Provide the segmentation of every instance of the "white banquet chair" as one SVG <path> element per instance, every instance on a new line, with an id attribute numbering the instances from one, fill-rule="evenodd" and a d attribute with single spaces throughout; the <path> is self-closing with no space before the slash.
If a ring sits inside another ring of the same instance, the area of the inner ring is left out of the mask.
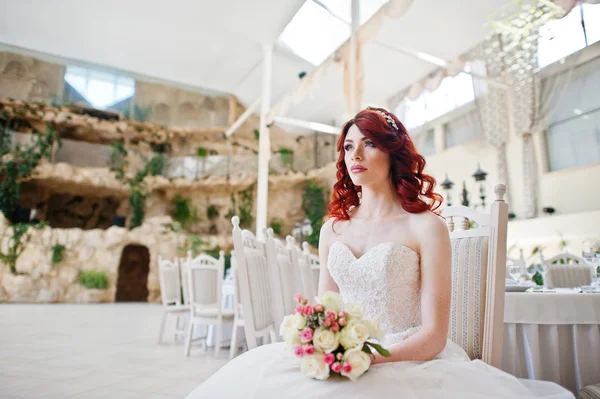
<path id="1" fill-rule="evenodd" d="M 192 259 L 191 251 L 189 251 L 187 261 L 188 291 L 190 306 L 190 317 L 185 347 L 185 355 L 189 356 L 194 327 L 196 324 L 215 325 L 215 357 L 217 357 L 222 343 L 223 322 L 234 318 L 234 314 L 233 310 L 223 308 L 222 299 L 223 280 L 224 270 L 224 251 L 220 251 L 218 260 L 204 253 Z"/>
<path id="2" fill-rule="evenodd" d="M 297 267 L 300 273 L 301 282 L 302 290 L 302 294 L 310 301 L 308 302 L 313 302 L 316 295 L 316 292 L 313 275 L 309 262 L 308 257 L 304 251 L 298 246 L 294 246 L 293 256 L 294 256 Z"/>
<path id="3" fill-rule="evenodd" d="M 508 204 L 503 200 L 506 190 L 505 185 L 499 184 L 495 186 L 496 201 L 492 203 L 489 215 L 463 206 L 450 206 L 444 209 L 442 214 L 449 229 L 452 246 L 452 286 L 451 315 L 449 329 L 449 338 L 463 348 L 471 359 L 480 359 L 494 367 L 502 368 L 502 352 L 506 258 L 506 249 L 508 214 Z M 469 220 L 474 221 L 478 227 L 469 230 Z"/>
<path id="4" fill-rule="evenodd" d="M 304 241 L 302 245 L 303 246 L 303 250 L 307 258 L 308 263 L 312 272 L 313 284 L 315 295 L 318 295 L 318 288 L 320 272 L 320 261 L 319 257 L 311 253 L 308 242 Z"/>
<path id="5" fill-rule="evenodd" d="M 265 244 L 257 239 L 253 233 L 247 230 L 241 230 L 239 226 L 240 220 L 237 215 L 232 218 L 233 229 L 232 233 L 234 245 L 234 252 L 237 269 L 237 275 L 241 305 L 243 310 L 244 326 L 247 345 L 249 350 L 256 348 L 260 338 L 260 345 L 267 343 L 268 337 L 272 342 L 276 342 L 275 323 L 273 313 L 273 304 L 271 287 L 270 272 L 266 254 Z"/>
<path id="6" fill-rule="evenodd" d="M 548 259 L 542 259 L 542 263 L 548 268 L 544 276 L 544 286 L 551 288 L 571 288 L 590 285 L 592 281 L 592 274 L 595 268 L 584 259 L 568 253 L 563 253 Z"/>
<path id="7" fill-rule="evenodd" d="M 180 319 L 186 319 L 189 315 L 189 307 L 186 303 L 182 304 L 181 288 L 180 271 L 179 262 L 176 258 L 173 262 L 158 256 L 158 266 L 161 301 L 163 309 L 163 315 L 160 326 L 158 341 L 161 345 L 167 319 L 169 314 L 173 314 L 177 316 L 175 331 L 175 338 L 184 335 L 184 329 L 180 327 Z"/>
<path id="8" fill-rule="evenodd" d="M 448 227 L 452 246 L 452 292 L 450 322 L 448 337 L 464 349 L 472 360 L 478 359 L 498 369 L 502 369 L 502 352 L 504 328 L 504 312 L 507 232 L 508 220 L 508 204 L 503 200 L 507 189 L 502 183 L 494 186 L 495 200 L 491 205 L 489 214 L 476 211 L 464 206 L 450 206 L 444 209 L 442 213 Z M 561 386 L 550 382 L 519 379 L 536 397 L 572 398 L 572 394 Z M 477 224 L 476 228 L 469 229 L 469 219 Z"/>
<path id="9" fill-rule="evenodd" d="M 233 359 L 237 354 L 239 348 L 238 335 L 240 329 L 245 329 L 245 325 L 239 291 L 239 281 L 237 267 L 237 262 L 235 256 L 235 251 L 231 251 L 231 274 L 234 288 L 233 293 L 233 303 L 234 317 L 230 347 L 230 359 Z"/>
<path id="10" fill-rule="evenodd" d="M 264 230 L 267 260 L 271 275 L 271 286 L 274 309 L 274 321 L 276 327 L 280 325 L 283 320 L 285 315 L 293 313 L 296 304 L 294 300 L 296 285 L 300 280 L 299 273 L 297 274 L 292 261 L 291 250 L 287 247 L 278 239 L 274 237 L 273 229 L 269 228 Z"/>

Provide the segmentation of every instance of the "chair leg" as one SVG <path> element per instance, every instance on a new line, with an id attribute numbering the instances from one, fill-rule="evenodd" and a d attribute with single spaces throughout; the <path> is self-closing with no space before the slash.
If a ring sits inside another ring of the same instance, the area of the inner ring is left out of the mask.
<path id="1" fill-rule="evenodd" d="M 162 339 L 166 322 L 167 314 L 167 312 L 164 312 L 163 315 L 161 322 L 159 333 L 158 341 L 158 345 L 162 343 Z"/>
<path id="2" fill-rule="evenodd" d="M 230 349 L 230 354 L 229 356 L 230 360 L 234 358 L 236 356 L 238 348 L 238 330 L 239 326 L 237 324 L 234 320 L 233 327 L 231 340 Z"/>
<path id="3" fill-rule="evenodd" d="M 190 318 L 188 327 L 188 331 L 185 344 L 185 348 L 184 353 L 186 357 L 189 357 L 191 345 L 193 330 L 194 325 L 193 320 L 194 319 Z"/>
<path id="4" fill-rule="evenodd" d="M 222 320 L 219 319 L 217 322 L 215 334 L 215 358 L 218 357 L 221 343 L 222 339 Z"/>

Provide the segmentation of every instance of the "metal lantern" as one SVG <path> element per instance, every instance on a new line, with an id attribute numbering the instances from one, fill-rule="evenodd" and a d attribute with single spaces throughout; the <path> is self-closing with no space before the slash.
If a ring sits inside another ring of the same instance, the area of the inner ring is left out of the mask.
<path id="1" fill-rule="evenodd" d="M 310 220 L 311 219 L 305 218 L 304 221 L 302 228 L 302 234 L 305 238 L 306 237 L 310 236 L 313 232 L 312 224 Z"/>
<path id="2" fill-rule="evenodd" d="M 486 182 L 486 177 L 488 173 L 482 170 L 480 165 L 478 162 L 478 167 L 476 171 L 473 175 L 473 177 L 478 184 L 479 188 L 479 196 L 481 199 L 482 203 L 482 207 L 485 207 L 486 189 L 485 180 Z"/>
<path id="3" fill-rule="evenodd" d="M 302 228 L 300 223 L 299 222 L 295 222 L 294 225 L 293 229 L 292 234 L 296 239 L 301 240 L 302 236 Z"/>
<path id="4" fill-rule="evenodd" d="M 446 178 L 445 179 L 441 184 L 441 185 L 445 192 L 446 200 L 446 201 L 449 207 L 450 206 L 452 205 L 451 191 L 455 183 L 448 179 L 448 174 L 446 174 Z"/>

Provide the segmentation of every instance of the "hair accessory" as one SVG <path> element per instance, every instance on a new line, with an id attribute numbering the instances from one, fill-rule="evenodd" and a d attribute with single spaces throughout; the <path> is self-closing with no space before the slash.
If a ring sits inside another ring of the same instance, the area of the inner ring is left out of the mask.
<path id="1" fill-rule="evenodd" d="M 384 112 L 380 110 L 375 109 L 370 107 L 367 107 L 367 109 L 372 110 L 383 116 L 389 125 L 390 125 L 396 130 L 398 130 L 398 128 L 394 120 L 391 116 Z"/>

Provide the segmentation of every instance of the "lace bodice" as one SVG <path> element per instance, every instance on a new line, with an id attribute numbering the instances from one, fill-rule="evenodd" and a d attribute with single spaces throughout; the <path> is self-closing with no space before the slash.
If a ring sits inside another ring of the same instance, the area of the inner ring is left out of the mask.
<path id="1" fill-rule="evenodd" d="M 382 243 L 369 250 L 361 258 L 356 258 L 347 246 L 340 242 L 334 242 L 329 250 L 328 267 L 330 274 L 338 286 L 343 299 L 345 303 L 360 302 L 366 305 L 365 318 L 378 320 L 385 329 L 388 334 L 397 334 L 420 326 L 421 322 L 420 295 L 420 262 L 419 255 L 413 250 L 396 242 L 388 242 Z"/>

